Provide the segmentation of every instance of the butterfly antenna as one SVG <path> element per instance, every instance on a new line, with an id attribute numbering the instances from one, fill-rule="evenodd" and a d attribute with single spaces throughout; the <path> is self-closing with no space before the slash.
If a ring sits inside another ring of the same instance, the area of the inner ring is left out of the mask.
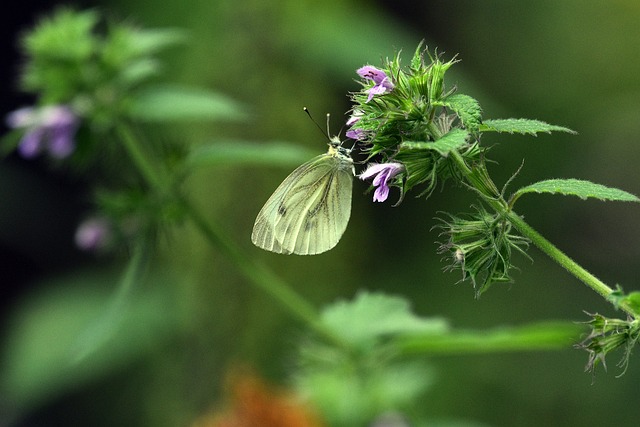
<path id="1" fill-rule="evenodd" d="M 329 122 L 330 114 L 327 113 L 327 129 L 326 131 L 322 129 L 322 128 L 312 116 L 310 112 L 307 107 L 303 107 L 304 112 L 305 112 L 316 126 L 321 132 L 321 133 L 327 137 L 327 139 L 331 139 L 330 135 L 329 134 Z"/>

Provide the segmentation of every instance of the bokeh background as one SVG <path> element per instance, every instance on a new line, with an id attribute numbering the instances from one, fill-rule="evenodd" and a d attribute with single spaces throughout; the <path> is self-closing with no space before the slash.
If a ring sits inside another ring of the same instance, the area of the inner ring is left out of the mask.
<path id="1" fill-rule="evenodd" d="M 547 178 L 582 178 L 640 194 L 638 163 L 640 159 L 640 3 L 634 0 L 478 1 L 246 0 L 107 0 L 75 3 L 78 7 L 97 7 L 110 16 L 152 27 L 177 27 L 189 30 L 189 44 L 165 53 L 167 79 L 218 90 L 244 104 L 250 119 L 240 124 L 215 124 L 169 129 L 171 135 L 191 143 L 230 139 L 294 142 L 321 153 L 326 142 L 300 109 L 307 105 L 321 122 L 324 112 L 332 113 L 332 131 L 339 131 L 349 106 L 346 92 L 357 89 L 354 70 L 366 63 L 375 65 L 401 48 L 410 56 L 420 39 L 449 58 L 457 53 L 462 61 L 448 73 L 448 83 L 481 101 L 485 118 L 528 117 L 576 129 L 578 136 L 560 134 L 536 136 L 485 135 L 485 143 L 496 144 L 491 153 L 497 163 L 490 168 L 501 184 L 527 159 L 514 187 Z M 114 348 L 94 370 L 27 390 L 36 390 L 33 406 L 17 425 L 168 426 L 185 425 L 218 403 L 226 372 L 236 363 L 249 364 L 270 381 L 281 382 L 292 369 L 292 350 L 303 329 L 271 300 L 253 288 L 194 232 L 184 227 L 160 245 L 161 272 L 151 273 L 149 293 L 162 302 L 149 305 L 150 323 L 139 328 L 148 343 Z M 469 283 L 459 283 L 457 274 L 443 273 L 433 228 L 438 211 L 467 212 L 474 198 L 465 190 L 446 188 L 427 200 L 409 198 L 399 207 L 371 203 L 365 184 L 355 184 L 351 224 L 339 245 L 327 254 L 311 257 L 277 256 L 252 247 L 249 237 L 256 212 L 290 168 L 221 167 L 198 171 L 187 183 L 192 195 L 253 256 L 262 260 L 318 306 L 351 296 L 363 288 L 407 296 L 420 316 L 446 316 L 458 328 L 486 328 L 551 319 L 586 321 L 585 311 L 616 315 L 599 297 L 532 248 L 533 263 L 520 257 L 514 285 L 495 285 L 477 301 Z M 46 168 L 44 164 L 10 156 L 0 164 L 0 279 L 4 362 L 26 318 L 53 342 L 69 311 L 83 306 L 88 316 L 107 299 L 124 266 L 121 259 L 81 254 L 73 245 L 74 229 L 90 207 L 90 190 L 81 180 Z M 634 357 L 625 375 L 617 379 L 616 354 L 609 361 L 609 372 L 583 373 L 587 354 L 569 347 L 561 351 L 432 358 L 436 384 L 417 406 L 428 419 L 457 419 L 497 426 L 581 425 L 634 425 L 638 418 L 640 361 Z M 519 202 L 519 211 L 538 230 L 607 283 L 637 290 L 637 261 L 640 256 L 639 206 L 532 194 Z M 2 115 L 30 101 L 14 90 L 19 61 L 15 48 L 17 35 L 56 3 L 27 2 L 2 16 Z M 9 415 L 16 396 L 4 396 L 2 403 Z M 34 346 L 33 353 L 47 353 L 47 346 Z M 37 383 L 38 368 L 26 382 Z"/>

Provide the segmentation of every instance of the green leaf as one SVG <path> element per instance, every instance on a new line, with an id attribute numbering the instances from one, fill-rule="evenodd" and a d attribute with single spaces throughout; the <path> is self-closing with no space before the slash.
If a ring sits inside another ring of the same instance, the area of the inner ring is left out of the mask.
<path id="1" fill-rule="evenodd" d="M 219 141 L 212 144 L 198 148 L 191 152 L 187 160 L 187 166 L 201 166 L 245 164 L 284 166 L 296 166 L 321 153 L 296 144 L 284 142 L 253 143 L 245 141 Z"/>
<path id="2" fill-rule="evenodd" d="M 493 131 L 501 133 L 514 133 L 527 134 L 536 136 L 536 134 L 541 132 L 550 133 L 553 131 L 565 132 L 567 133 L 576 134 L 576 132 L 568 128 L 549 124 L 542 121 L 530 119 L 514 118 L 508 119 L 501 119 L 485 120 L 482 125 L 480 125 L 479 130 L 483 132 L 488 131 Z"/>
<path id="3" fill-rule="evenodd" d="M 405 354 L 467 354 L 518 351 L 545 350 L 567 348 L 573 344 L 584 330 L 584 326 L 566 322 L 542 322 L 519 327 L 503 327 L 485 331 L 452 331 L 447 334 L 426 334 L 422 336 L 416 335 L 400 339 L 396 343 L 398 347 Z"/>
<path id="4" fill-rule="evenodd" d="M 183 30 L 176 28 L 161 28 L 157 29 L 131 29 L 131 49 L 140 55 L 147 55 L 155 53 L 169 46 L 185 43 L 187 39 L 187 33 Z"/>
<path id="5" fill-rule="evenodd" d="M 67 8 L 63 8 L 58 10 L 53 14 L 41 20 L 36 27 L 22 38 L 22 44 L 27 53 L 36 61 L 40 61 L 52 59 L 56 61 L 68 61 L 76 63 L 89 59 L 98 43 L 92 32 L 99 19 L 99 15 L 94 11 L 77 12 Z"/>
<path id="6" fill-rule="evenodd" d="M 631 309 L 634 313 L 640 313 L 640 291 L 633 291 L 628 294 L 625 294 L 622 288 L 617 284 L 617 289 L 609 295 L 608 294 L 607 299 L 618 309 L 624 306 Z"/>
<path id="7" fill-rule="evenodd" d="M 459 128 L 454 128 L 437 140 L 433 142 L 403 142 L 400 146 L 401 149 L 414 150 L 423 150 L 427 149 L 436 151 L 444 157 L 447 157 L 450 152 L 461 147 L 467 143 L 469 136 L 468 132 Z"/>
<path id="8" fill-rule="evenodd" d="M 418 45 L 411 60 L 411 66 L 410 64 L 411 69 L 416 70 L 418 70 L 422 64 L 423 58 L 423 48 L 424 40 L 422 40 Z"/>
<path id="9" fill-rule="evenodd" d="M 359 364 L 349 363 L 324 366 L 303 364 L 304 369 L 295 376 L 296 387 L 301 395 L 307 396 L 313 404 L 324 416 L 327 426 L 370 426 L 372 421 L 382 413 L 406 410 L 408 413 L 415 404 L 436 381 L 435 371 L 423 362 L 402 360 L 402 362 L 390 363 L 386 361 L 377 360 Z"/>
<path id="10" fill-rule="evenodd" d="M 582 199 L 595 198 L 605 201 L 619 201 L 640 202 L 639 198 L 632 194 L 619 189 L 613 188 L 583 180 L 573 179 L 551 179 L 538 182 L 525 187 L 521 188 L 514 193 L 512 205 L 521 195 L 528 193 L 546 193 L 568 195 L 574 195 Z"/>
<path id="11" fill-rule="evenodd" d="M 158 348 L 179 330 L 182 321 L 179 313 L 170 308 L 174 297 L 170 284 L 164 282 L 164 278 L 158 280 L 142 294 L 128 295 L 127 299 L 119 300 L 117 295 L 107 294 L 101 290 L 113 281 L 108 277 L 89 275 L 85 272 L 74 277 L 67 277 L 64 282 L 48 283 L 41 293 L 32 295 L 17 307 L 11 315 L 6 332 L 6 348 L 0 373 L 0 395 L 6 397 L 20 409 L 26 409 L 47 400 L 51 396 L 58 396 L 64 391 L 100 377 Z"/>
<path id="12" fill-rule="evenodd" d="M 211 120 L 241 120 L 247 117 L 241 105 L 237 102 L 221 94 L 203 89 L 176 85 L 159 85 L 140 91 L 133 97 L 129 112 L 132 118 L 144 121 L 158 122 L 175 121 Z"/>
<path id="13" fill-rule="evenodd" d="M 632 308 L 635 313 L 640 313 L 640 292 L 638 291 L 634 291 L 630 293 L 623 299 L 623 303 L 627 304 L 628 306 Z"/>
<path id="14" fill-rule="evenodd" d="M 482 110 L 478 101 L 468 95 L 460 94 L 454 94 L 439 102 L 435 103 L 435 105 L 440 105 L 450 109 L 456 113 L 465 127 L 472 132 L 476 131 L 480 128 L 482 121 Z"/>
<path id="15" fill-rule="evenodd" d="M 380 338 L 399 335 L 420 333 L 441 334 L 447 331 L 448 326 L 445 320 L 438 318 L 427 319 L 418 317 L 410 311 L 409 303 L 405 299 L 378 293 L 359 292 L 352 302 L 342 301 L 334 304 L 325 309 L 321 315 L 321 321 L 337 335 L 356 348 L 367 348 L 375 344 Z"/>

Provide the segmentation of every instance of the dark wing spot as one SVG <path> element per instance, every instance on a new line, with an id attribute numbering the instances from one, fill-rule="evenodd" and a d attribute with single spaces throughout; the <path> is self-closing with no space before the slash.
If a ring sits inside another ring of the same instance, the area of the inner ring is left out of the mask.
<path id="1" fill-rule="evenodd" d="M 286 215 L 287 211 L 286 207 L 282 204 L 278 207 L 278 214 L 282 216 Z"/>

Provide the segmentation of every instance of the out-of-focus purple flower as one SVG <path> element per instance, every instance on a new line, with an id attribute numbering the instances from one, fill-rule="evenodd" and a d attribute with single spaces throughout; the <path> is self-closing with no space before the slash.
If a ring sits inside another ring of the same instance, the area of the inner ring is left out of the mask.
<path id="1" fill-rule="evenodd" d="M 394 89 L 395 86 L 385 72 L 374 67 L 369 65 L 362 67 L 356 71 L 358 75 L 366 80 L 371 80 L 376 84 L 365 92 L 369 93 L 367 101 L 368 102 L 372 99 L 374 95 L 381 95 L 389 92 Z"/>
<path id="2" fill-rule="evenodd" d="M 39 108 L 27 107 L 12 111 L 6 118 L 6 122 L 9 127 L 16 129 L 23 128 L 25 133 L 18 147 L 18 151 L 24 158 L 32 158 L 46 150 L 53 158 L 62 159 L 67 157 L 75 150 L 75 142 L 74 138 L 79 122 L 77 115 L 68 107 L 63 105 L 53 105 Z"/>
<path id="3" fill-rule="evenodd" d="M 389 163 L 377 164 L 370 164 L 366 170 L 362 174 L 358 175 L 360 179 L 365 180 L 374 177 L 372 184 L 376 189 L 373 196 L 373 202 L 383 202 L 388 198 L 389 190 L 388 182 L 394 177 L 404 170 L 404 166 L 400 163 L 394 162 Z"/>
<path id="4" fill-rule="evenodd" d="M 94 217 L 96 218 L 90 218 L 82 222 L 78 227 L 75 234 L 75 242 L 78 247 L 79 248 L 86 251 L 94 251 L 104 249 L 108 246 L 111 241 L 112 235 L 112 229 L 110 224 L 106 219 Z"/>

